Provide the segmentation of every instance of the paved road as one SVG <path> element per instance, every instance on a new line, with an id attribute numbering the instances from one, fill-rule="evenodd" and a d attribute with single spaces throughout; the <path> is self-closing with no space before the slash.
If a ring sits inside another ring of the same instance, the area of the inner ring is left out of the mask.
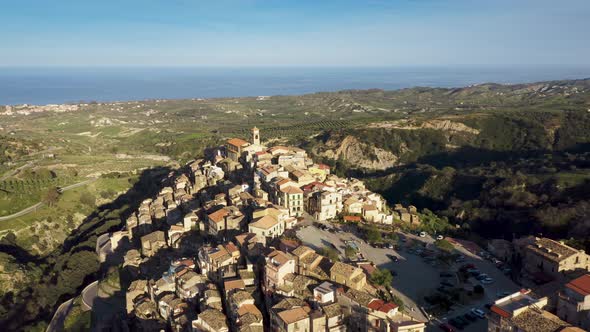
<path id="1" fill-rule="evenodd" d="M 31 167 L 37 161 L 35 160 L 31 161 L 29 161 L 29 162 L 17 168 L 12 171 L 10 171 L 1 177 L 0 176 L 0 181 L 2 181 L 8 178 L 17 174 L 22 170 L 26 168 Z"/>
<path id="2" fill-rule="evenodd" d="M 36 210 L 43 205 L 43 202 L 39 202 L 35 204 L 11 215 L 5 216 L 0 217 L 0 221 L 3 221 L 12 219 L 23 216 Z"/>
<path id="3" fill-rule="evenodd" d="M 45 332 L 57 332 L 63 330 L 63 326 L 65 319 L 73 307 L 73 303 L 74 299 L 70 299 L 59 306 Z"/>
<path id="4" fill-rule="evenodd" d="M 23 216 L 36 210 L 43 205 L 43 202 L 39 202 L 35 204 L 20 211 L 10 215 L 6 216 L 2 216 L 0 217 L 0 221 L 3 221 L 12 219 Z M 81 182 L 64 187 L 60 188 L 60 192 L 62 192 L 76 188 L 87 184 L 96 180 L 95 178 L 87 180 Z"/>
<path id="5" fill-rule="evenodd" d="M 65 320 L 73 307 L 73 303 L 75 298 L 73 298 L 61 304 L 56 311 L 53 316 L 51 321 L 46 330 L 46 332 L 55 332 L 62 331 Z M 82 307 L 84 311 L 91 310 L 95 299 L 97 295 L 97 291 L 98 281 L 95 281 L 87 286 L 82 292 Z"/>
<path id="6" fill-rule="evenodd" d="M 91 178 L 93 179 L 90 179 L 77 183 L 67 186 L 60 188 L 60 192 L 61 192 L 73 189 L 87 184 L 92 182 L 96 181 L 96 178 Z"/>
<path id="7" fill-rule="evenodd" d="M 97 280 L 85 287 L 81 294 L 82 298 L 82 304 L 85 306 L 84 309 L 89 310 L 91 310 L 96 299 L 98 292 L 98 280 Z"/>

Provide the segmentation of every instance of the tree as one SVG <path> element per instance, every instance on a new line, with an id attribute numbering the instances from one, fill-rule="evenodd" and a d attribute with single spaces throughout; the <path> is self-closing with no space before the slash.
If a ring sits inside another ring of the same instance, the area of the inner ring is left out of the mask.
<path id="1" fill-rule="evenodd" d="M 346 246 L 345 249 L 345 256 L 350 259 L 356 256 L 357 252 L 355 249 L 350 246 Z"/>
<path id="2" fill-rule="evenodd" d="M 53 206 L 58 202 L 60 195 L 60 193 L 57 187 L 53 187 L 49 189 L 48 190 L 44 197 L 44 201 L 47 205 L 52 206 Z"/>
<path id="3" fill-rule="evenodd" d="M 444 239 L 440 240 L 436 240 L 435 242 L 435 246 L 442 251 L 450 253 L 451 252 L 454 250 L 454 246 L 448 241 Z"/>
<path id="4" fill-rule="evenodd" d="M 320 254 L 328 258 L 333 261 L 339 261 L 339 256 L 338 252 L 334 249 L 329 247 L 324 247 L 320 249 Z"/>
<path id="5" fill-rule="evenodd" d="M 396 295 L 393 295 L 392 300 L 392 302 L 398 305 L 398 309 L 401 311 L 404 311 L 405 305 L 402 299 Z"/>
<path id="6" fill-rule="evenodd" d="M 371 282 L 377 285 L 382 286 L 390 285 L 393 281 L 393 277 L 390 271 L 386 269 L 376 269 L 371 276 Z"/>
<path id="7" fill-rule="evenodd" d="M 397 233 L 393 232 L 392 232 L 388 234 L 388 238 L 394 243 L 398 243 L 399 241 L 399 237 Z"/>
<path id="8" fill-rule="evenodd" d="M 381 233 L 377 230 L 375 226 L 371 226 L 367 231 L 367 241 L 370 243 L 374 243 L 379 242 L 382 240 L 381 235 Z"/>

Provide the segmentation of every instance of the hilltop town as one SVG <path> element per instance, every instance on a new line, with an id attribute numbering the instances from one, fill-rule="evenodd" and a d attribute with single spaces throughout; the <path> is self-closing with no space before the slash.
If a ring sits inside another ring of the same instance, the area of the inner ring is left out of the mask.
<path id="1" fill-rule="evenodd" d="M 158 330 L 170 326 L 173 330 L 214 331 L 260 331 L 269 329 L 279 331 L 343 331 L 366 324 L 368 316 L 376 324 L 390 325 L 400 332 L 424 330 L 426 324 L 399 310 L 399 304 L 383 300 L 363 269 L 355 264 L 335 261 L 302 244 L 295 234 L 295 229 L 337 219 L 392 225 L 395 219 L 419 222 L 415 209 L 390 211 L 382 197 L 366 189 L 361 180 L 343 179 L 331 174 L 328 165 L 315 163 L 301 148 L 281 146 L 262 146 L 259 129 L 253 128 L 250 142 L 239 138 L 229 139 L 225 145 L 208 152 L 209 158 L 190 162 L 181 172 L 170 174 L 157 197 L 143 201 L 138 211 L 127 219 L 125 229 L 101 237 L 97 246 L 102 261 L 106 262 L 118 252 L 123 256 L 123 270 L 131 279 L 125 295 L 127 319 L 130 325 L 145 330 Z M 371 312 L 370 316 L 360 315 L 359 308 Z M 194 256 L 183 256 L 187 252 L 194 252 Z"/>
<path id="2" fill-rule="evenodd" d="M 577 327 L 589 328 L 587 302 L 590 298 L 590 258 L 585 252 L 546 238 L 527 237 L 510 241 L 493 239 L 486 251 L 469 241 L 421 232 L 413 235 L 410 230 L 421 224 L 421 215 L 414 206 L 389 206 L 381 196 L 365 188 L 361 180 L 332 175 L 329 166 L 313 161 L 302 148 L 287 146 L 266 146 L 261 143 L 261 131 L 254 126 L 250 139 L 231 138 L 223 146 L 207 149 L 205 158 L 193 161 L 166 176 L 156 197 L 145 199 L 127 220 L 122 230 L 104 234 L 98 238 L 96 250 L 103 265 L 109 267 L 91 291 L 82 293 L 83 309 L 92 311 L 95 329 L 199 331 L 422 331 L 435 327 L 447 331 L 462 329 L 476 331 L 488 328 L 495 331 L 582 331 Z M 444 307 L 447 296 L 462 305 Z M 432 305 L 422 306 L 418 297 L 423 297 Z M 515 260 L 520 262 L 522 270 L 513 271 Z M 425 290 L 440 284 L 433 295 Z"/>

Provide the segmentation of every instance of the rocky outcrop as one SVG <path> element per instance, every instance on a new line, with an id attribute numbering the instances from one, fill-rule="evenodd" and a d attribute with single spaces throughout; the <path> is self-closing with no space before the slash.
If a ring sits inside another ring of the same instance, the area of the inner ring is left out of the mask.
<path id="1" fill-rule="evenodd" d="M 392 153 L 383 149 L 360 142 L 356 137 L 349 135 L 340 140 L 340 137 L 331 137 L 320 150 L 316 149 L 315 153 L 320 156 L 335 160 L 342 160 L 349 164 L 359 168 L 378 170 L 383 170 L 398 165 L 399 158 Z"/>
<path id="2" fill-rule="evenodd" d="M 402 120 L 374 123 L 373 123 L 368 126 L 370 128 L 399 129 L 407 130 L 430 129 L 459 133 L 467 133 L 475 135 L 479 134 L 479 130 L 468 126 L 460 122 L 457 122 L 446 119 L 437 119 L 435 120 L 429 120 L 419 123 L 413 120 Z"/>

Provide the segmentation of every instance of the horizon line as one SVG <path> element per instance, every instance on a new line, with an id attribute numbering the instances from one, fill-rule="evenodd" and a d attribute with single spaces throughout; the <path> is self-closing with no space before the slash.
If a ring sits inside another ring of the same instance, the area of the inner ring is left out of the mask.
<path id="1" fill-rule="evenodd" d="M 337 68 L 426 68 L 443 68 L 472 67 L 508 68 L 517 67 L 579 67 L 590 67 L 590 63 L 584 64 L 530 64 L 525 64 L 417 64 L 365 65 L 361 65 L 345 64 L 341 65 L 319 64 L 311 64 L 307 65 L 299 64 L 276 64 L 271 65 L 257 64 L 253 65 L 247 64 L 240 65 L 226 64 L 211 64 L 203 65 L 189 64 L 185 65 L 163 64 L 142 65 L 132 64 L 78 64 L 74 65 L 58 64 L 36 64 L 6 65 L 0 64 L 0 68 L 12 68 L 16 69 L 21 68 L 82 68 L 173 68 Z"/>

